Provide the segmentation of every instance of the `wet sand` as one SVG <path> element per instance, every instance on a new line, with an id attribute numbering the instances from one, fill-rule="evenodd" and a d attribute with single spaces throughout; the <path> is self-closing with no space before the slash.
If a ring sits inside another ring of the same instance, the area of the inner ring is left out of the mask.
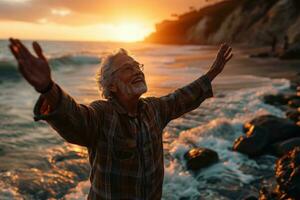
<path id="1" fill-rule="evenodd" d="M 262 77 L 274 79 L 279 79 L 283 78 L 286 79 L 293 80 L 300 71 L 300 60 L 281 60 L 278 58 L 251 58 L 250 55 L 252 54 L 256 54 L 268 51 L 269 47 L 264 47 L 252 48 L 241 46 L 234 46 L 233 49 L 234 57 L 228 62 L 223 71 L 217 78 L 232 77 L 243 75 L 257 76 Z M 184 64 L 188 64 L 195 67 L 202 65 L 206 65 L 207 70 L 211 66 L 215 58 L 218 47 L 207 47 L 209 53 L 203 54 L 199 53 L 199 55 L 194 54 L 187 56 L 181 56 L 177 57 L 176 62 L 173 66 L 174 67 L 178 66 L 179 67 Z M 243 87 L 247 87 L 248 85 L 230 85 L 229 87 L 232 89 L 242 89 Z M 254 85 L 249 85 L 249 86 L 250 87 Z"/>

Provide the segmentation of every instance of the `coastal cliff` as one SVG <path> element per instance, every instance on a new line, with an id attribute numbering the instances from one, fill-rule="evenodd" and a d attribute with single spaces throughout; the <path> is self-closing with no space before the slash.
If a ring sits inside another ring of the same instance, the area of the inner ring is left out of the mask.
<path id="1" fill-rule="evenodd" d="M 271 43 L 275 36 L 280 42 L 287 35 L 290 44 L 300 43 L 300 0 L 227 0 L 200 9 L 198 10 L 194 9 L 186 13 L 177 16 L 176 20 L 166 20 L 156 25 L 156 31 L 147 37 L 144 41 L 149 42 L 167 44 L 218 44 L 225 41 L 233 43 L 241 43 L 251 45 L 266 45 Z"/>

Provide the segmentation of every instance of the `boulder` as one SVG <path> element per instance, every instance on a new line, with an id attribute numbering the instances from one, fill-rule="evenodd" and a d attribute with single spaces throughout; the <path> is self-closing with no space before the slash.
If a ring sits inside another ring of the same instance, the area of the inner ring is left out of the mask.
<path id="1" fill-rule="evenodd" d="M 247 133 L 246 136 L 241 136 L 234 141 L 233 150 L 246 154 L 252 157 L 254 156 L 258 156 L 264 154 L 264 151 L 266 147 L 269 143 L 269 134 L 263 129 L 259 127 L 252 126 Z"/>
<path id="2" fill-rule="evenodd" d="M 288 101 L 283 94 L 278 94 L 276 95 L 268 95 L 264 96 L 264 102 L 271 105 L 285 105 L 289 102 Z"/>
<path id="3" fill-rule="evenodd" d="M 258 200 L 258 198 L 254 196 L 249 196 L 245 198 L 243 199 L 245 200 Z"/>
<path id="4" fill-rule="evenodd" d="M 293 99 L 288 101 L 288 105 L 293 108 L 299 108 L 300 106 L 300 99 Z"/>
<path id="5" fill-rule="evenodd" d="M 268 134 L 269 136 L 269 142 L 272 143 L 280 142 L 281 141 L 295 137 L 300 137 L 300 127 L 296 125 L 291 121 L 287 119 L 281 118 L 275 116 L 269 115 L 265 115 L 255 118 L 247 123 L 257 127 L 259 127 L 264 130 L 264 132 Z M 251 135 L 252 133 L 248 131 L 246 135 Z"/>
<path id="6" fill-rule="evenodd" d="M 270 192 L 267 190 L 268 189 L 263 187 L 259 192 L 259 200 L 278 200 L 278 195 L 277 193 L 272 191 Z"/>
<path id="7" fill-rule="evenodd" d="M 277 185 L 273 186 L 269 190 L 263 186 L 259 193 L 259 200 L 298 200 L 300 196 L 300 147 L 297 147 L 286 153 L 280 158 L 276 161 L 275 168 L 275 176 Z"/>
<path id="8" fill-rule="evenodd" d="M 290 93 L 282 93 L 274 95 L 272 94 L 264 96 L 264 102 L 271 105 L 284 105 L 288 104 L 290 100 L 300 100 L 300 96 L 296 93 L 292 93 L 288 92 Z"/>
<path id="9" fill-rule="evenodd" d="M 300 111 L 299 113 L 298 109 L 291 109 L 286 112 L 286 117 L 291 120 L 295 122 L 298 122 L 300 119 Z"/>
<path id="10" fill-rule="evenodd" d="M 187 169 L 192 170 L 198 170 L 211 165 L 217 162 L 218 162 L 219 158 L 217 153 L 214 151 L 210 149 L 197 147 L 198 148 L 193 148 L 189 150 L 189 151 L 185 153 L 184 158 L 186 159 L 187 163 Z"/>
<path id="11" fill-rule="evenodd" d="M 299 199 L 300 195 L 300 147 L 297 147 L 290 151 L 282 157 L 276 161 L 275 169 L 275 173 L 276 179 L 278 186 L 278 190 L 281 195 L 287 197 L 284 199 L 292 198 Z M 282 199 L 284 198 L 279 198 Z"/>
<path id="12" fill-rule="evenodd" d="M 259 156 L 266 153 L 269 153 L 277 155 L 281 155 L 286 151 L 290 150 L 290 147 L 298 146 L 298 140 L 290 140 L 288 139 L 299 137 L 300 139 L 300 127 L 289 120 L 270 115 L 264 115 L 254 119 L 249 122 L 245 123 L 243 128 L 246 135 L 241 136 L 235 140 L 233 146 L 233 150 L 249 155 L 250 157 Z"/>
<path id="13" fill-rule="evenodd" d="M 272 151 L 275 155 L 280 156 L 282 156 L 290 151 L 296 147 L 300 147 L 300 137 L 295 137 L 297 138 L 292 138 L 284 141 L 272 144 Z"/>

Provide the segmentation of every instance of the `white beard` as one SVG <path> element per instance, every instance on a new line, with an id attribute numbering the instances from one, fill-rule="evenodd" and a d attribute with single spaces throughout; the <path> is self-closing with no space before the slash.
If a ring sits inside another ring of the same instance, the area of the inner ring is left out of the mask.
<path id="1" fill-rule="evenodd" d="M 147 85 L 143 82 L 139 82 L 135 84 L 130 84 L 128 85 L 121 81 L 117 81 L 117 86 L 122 93 L 127 95 L 130 96 L 142 95 L 143 93 L 147 92 Z"/>

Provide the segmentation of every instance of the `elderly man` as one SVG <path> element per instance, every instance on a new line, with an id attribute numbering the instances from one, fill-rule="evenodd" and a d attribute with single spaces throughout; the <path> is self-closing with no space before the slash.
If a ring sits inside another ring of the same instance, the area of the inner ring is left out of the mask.
<path id="1" fill-rule="evenodd" d="M 161 198 L 164 173 L 164 165 L 162 135 L 163 130 L 170 121 L 196 108 L 207 98 L 212 97 L 211 81 L 223 70 L 225 65 L 232 57 L 231 49 L 227 44 L 222 45 L 215 61 L 207 73 L 191 83 L 166 96 L 158 97 L 139 98 L 148 90 L 142 69 L 143 65 L 139 63 L 123 49 L 103 59 L 98 77 L 98 83 L 106 100 L 97 100 L 88 105 L 79 104 L 57 84 L 52 79 L 49 65 L 38 43 L 33 42 L 33 48 L 37 56 L 32 55 L 20 41 L 15 39 L 10 39 L 10 48 L 19 65 L 19 70 L 25 79 L 41 94 L 34 108 L 35 120 L 45 120 L 68 142 L 87 147 L 91 169 L 90 178 L 91 186 L 88 199 L 145 199 L 156 200 Z"/>

